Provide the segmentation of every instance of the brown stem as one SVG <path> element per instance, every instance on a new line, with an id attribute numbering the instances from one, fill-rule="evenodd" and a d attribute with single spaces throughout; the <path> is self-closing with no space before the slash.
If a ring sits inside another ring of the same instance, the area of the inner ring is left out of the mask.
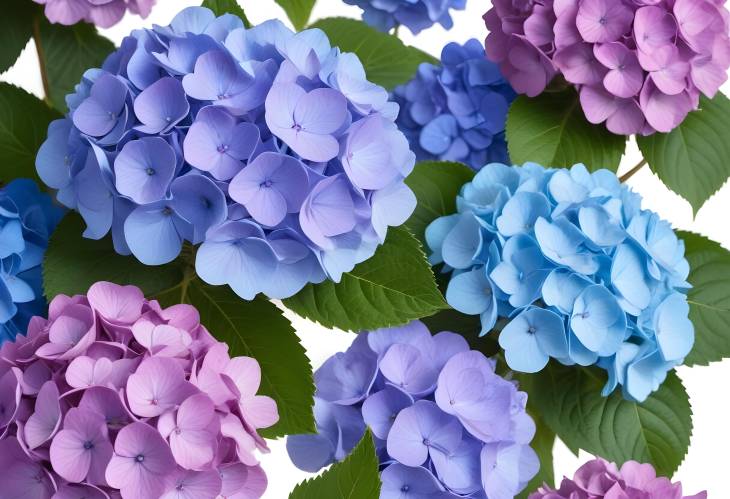
<path id="1" fill-rule="evenodd" d="M 39 60 L 39 64 L 45 100 L 50 106 L 51 103 L 50 86 L 46 66 L 46 59 L 44 49 L 41 41 L 40 22 L 40 16 L 36 15 L 33 20 L 33 38 Z"/>
<path id="2" fill-rule="evenodd" d="M 647 164 L 647 160 L 646 159 L 642 159 L 639 163 L 626 173 L 619 178 L 620 182 L 623 183 L 630 179 L 630 178 L 640 170 Z"/>

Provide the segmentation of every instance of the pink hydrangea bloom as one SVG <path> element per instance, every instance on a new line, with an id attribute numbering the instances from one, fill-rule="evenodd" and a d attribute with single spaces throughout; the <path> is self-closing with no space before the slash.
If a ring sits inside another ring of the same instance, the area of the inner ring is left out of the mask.
<path id="1" fill-rule="evenodd" d="M 127 10 L 144 18 L 148 16 L 156 0 L 32 0 L 37 3 L 45 5 L 45 15 L 51 22 L 66 25 L 72 25 L 82 21 L 90 22 L 102 28 L 107 28 L 113 26 L 121 20 Z"/>
<path id="2" fill-rule="evenodd" d="M 5 343 L 0 350 L 0 482 L 13 498 L 22 496 L 12 491 L 27 491 L 35 499 L 86 497 L 136 499 L 180 498 L 205 499 L 219 497 L 260 498 L 268 483 L 255 454 L 269 450 L 256 430 L 273 425 L 279 419 L 276 404 L 271 398 L 257 394 L 262 374 L 256 359 L 229 356 L 227 345 L 219 342 L 201 324 L 197 309 L 186 304 L 163 308 L 155 300 L 146 300 L 139 288 L 102 282 L 93 285 L 86 296 L 58 296 L 50 303 L 49 318 L 33 317 L 26 336 L 19 335 L 15 343 Z"/>
<path id="3" fill-rule="evenodd" d="M 729 13 L 722 0 L 493 0 L 493 7 L 483 17 L 490 32 L 485 42 L 488 58 L 500 64 L 502 72 L 518 93 L 535 96 L 543 92 L 557 74 L 579 90 L 581 104 L 587 118 L 592 123 L 604 123 L 611 132 L 623 135 L 669 132 L 680 124 L 690 111 L 698 108 L 701 93 L 712 99 L 727 78 L 727 70 L 730 65 Z"/>
<path id="4" fill-rule="evenodd" d="M 598 458 L 586 463 L 577 470 L 573 479 L 564 478 L 558 490 L 545 486 L 530 494 L 529 499 L 578 499 L 589 498 L 593 499 L 612 498 L 639 499 L 706 499 L 707 493 L 703 492 L 690 496 L 683 496 L 681 482 L 673 483 L 666 477 L 657 477 L 654 468 L 649 464 L 641 464 L 635 461 L 628 461 L 622 465 L 620 469 L 613 463 Z"/>

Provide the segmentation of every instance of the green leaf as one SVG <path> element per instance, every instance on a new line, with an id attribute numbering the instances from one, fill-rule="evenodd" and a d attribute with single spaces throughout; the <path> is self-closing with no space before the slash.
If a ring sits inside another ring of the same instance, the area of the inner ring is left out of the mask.
<path id="1" fill-rule="evenodd" d="M 535 422 L 536 426 L 536 433 L 530 445 L 537 454 L 540 461 L 540 468 L 538 474 L 534 477 L 517 497 L 520 499 L 527 499 L 529 495 L 535 491 L 544 484 L 553 487 L 555 483 L 555 478 L 553 456 L 553 451 L 555 440 L 555 434 L 530 407 L 530 402 L 528 399 L 528 412 Z"/>
<path id="2" fill-rule="evenodd" d="M 406 226 L 423 242 L 426 227 L 433 221 L 442 216 L 456 213 L 456 198 L 462 186 L 473 178 L 475 172 L 464 164 L 451 162 L 425 161 L 417 164 L 414 170 L 406 179 L 406 183 L 414 192 L 418 201 L 416 208 L 410 219 L 406 222 Z"/>
<path id="3" fill-rule="evenodd" d="M 690 273 L 688 279 L 692 286 L 688 293 L 688 301 L 690 305 L 690 317 L 695 329 L 695 343 L 693 349 L 685 360 L 686 365 L 706 365 L 730 356 L 730 286 L 730 252 L 715 242 L 695 233 L 680 231 L 678 234 L 685 242 L 685 255 L 690 264 Z"/>
<path id="4" fill-rule="evenodd" d="M 339 47 L 343 52 L 353 52 L 359 57 L 365 69 L 368 79 L 372 82 L 391 90 L 396 86 L 410 80 L 415 73 L 420 63 L 440 64 L 438 60 L 428 54 L 413 47 L 404 45 L 397 37 L 377 30 L 358 20 L 342 18 L 327 18 L 315 22 L 311 27 L 321 29 L 328 35 L 331 45 Z"/>
<path id="5" fill-rule="evenodd" d="M 247 28 L 252 27 L 243 9 L 240 5 L 237 0 L 204 0 L 201 7 L 206 7 L 210 9 L 218 16 L 229 13 L 239 17 L 243 20 L 244 26 Z"/>
<path id="6" fill-rule="evenodd" d="M 289 496 L 290 499 L 378 499 L 380 493 L 381 483 L 379 472 L 379 464 L 372 436 L 368 429 L 361 441 L 352 453 L 343 461 L 335 464 L 321 475 L 298 484 Z"/>
<path id="7" fill-rule="evenodd" d="M 506 130 L 509 151 L 512 162 L 516 164 L 535 162 L 547 167 L 569 167 L 582 162 L 591 171 L 604 168 L 614 171 L 618 169 L 626 144 L 626 137 L 610 133 L 603 125 L 594 125 L 588 122 L 584 115 L 576 92 L 571 89 L 557 93 L 544 93 L 535 98 L 520 96 L 512 104 L 509 111 Z"/>
<path id="8" fill-rule="evenodd" d="M 312 10 L 317 0 L 275 0 L 277 4 L 283 8 L 295 29 L 299 31 L 305 28 L 309 21 Z"/>
<path id="9" fill-rule="evenodd" d="M 83 238 L 84 222 L 76 212 L 70 212 L 64 218 L 52 235 L 43 266 L 45 295 L 50 299 L 59 294 L 73 295 L 86 293 L 91 285 L 98 281 L 108 281 L 123 285 L 133 284 L 141 288 L 148 297 L 182 282 L 184 275 L 182 266 L 177 262 L 162 266 L 153 267 L 142 264 L 134 256 L 122 256 L 115 252 L 110 236 L 99 241 Z"/>
<path id="10" fill-rule="evenodd" d="M 641 404 L 624 400 L 619 390 L 604 398 L 601 391 L 606 380 L 603 371 L 572 366 L 562 366 L 552 361 L 547 368 L 538 374 L 530 377 L 530 382 L 521 386 L 529 392 L 529 399 L 546 423 L 570 449 L 579 448 L 619 464 L 631 459 L 655 465 L 658 475 L 672 476 L 687 453 L 692 429 L 692 413 L 687 394 L 680 380 L 674 372 L 670 372 L 662 386 Z"/>
<path id="11" fill-rule="evenodd" d="M 313 413 L 313 398 L 315 389 L 311 366 L 305 352 L 292 326 L 279 309 L 266 299 L 259 297 L 251 301 L 243 300 L 227 286 L 209 286 L 194 276 L 154 296 L 165 306 L 180 303 L 188 303 L 196 307 L 200 313 L 202 323 L 217 339 L 228 344 L 231 356 L 247 356 L 255 358 L 261 365 L 262 375 L 260 393 L 272 397 L 277 403 L 280 419 L 273 427 L 259 431 L 265 438 L 276 438 L 290 434 L 312 433 L 316 431 Z"/>
<path id="12" fill-rule="evenodd" d="M 0 182 L 6 182 L 19 177 L 37 178 L 35 166 L 35 160 L 38 149 L 45 139 L 49 122 L 61 116 L 39 99 L 22 89 L 6 83 L 0 83 L 0 165 Z"/>
<path id="13" fill-rule="evenodd" d="M 668 134 L 656 133 L 646 137 L 637 137 L 638 145 L 650 167 L 668 187 L 688 201 L 696 214 L 706 200 L 722 186 L 730 175 L 730 100 L 719 92 L 712 101 L 702 96 L 700 100 L 700 109 L 690 113 L 680 125 Z"/>
<path id="14" fill-rule="evenodd" d="M 25 0 L 6 0 L 3 6 L 3 14 L 0 18 L 0 72 L 4 72 L 13 66 L 18 57 L 32 36 L 33 28 L 33 18 L 39 8 L 32 3 Z"/>
<path id="15" fill-rule="evenodd" d="M 355 267 L 351 272 L 345 273 L 339 283 L 328 280 L 316 285 L 310 284 L 296 295 L 284 301 L 284 305 L 300 315 L 330 328 L 334 327 L 354 331 L 368 330 L 405 324 L 413 320 L 431 315 L 447 307 L 437 287 L 434 276 L 420 244 L 406 228 L 391 228 L 386 242 L 380 246 L 373 257 Z"/>
<path id="16" fill-rule="evenodd" d="M 92 68 L 100 67 L 106 58 L 115 48 L 112 42 L 99 34 L 93 25 L 85 23 L 78 23 L 70 27 L 56 24 L 51 24 L 44 19 L 40 25 L 40 62 L 45 71 L 46 79 L 50 93 L 47 97 L 55 108 L 63 112 L 67 109 L 65 101 L 65 96 L 73 91 L 75 86 L 80 82 L 85 71 Z"/>

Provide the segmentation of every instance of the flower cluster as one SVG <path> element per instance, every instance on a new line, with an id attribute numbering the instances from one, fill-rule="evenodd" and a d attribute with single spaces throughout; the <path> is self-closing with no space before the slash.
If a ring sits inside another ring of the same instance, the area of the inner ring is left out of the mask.
<path id="1" fill-rule="evenodd" d="M 509 162 L 505 137 L 505 127 L 508 108 L 516 95 L 501 74 L 497 65 L 486 59 L 483 46 L 477 40 L 473 39 L 462 45 L 451 43 L 445 46 L 442 52 L 440 66 L 424 63 L 410 82 L 395 89 L 394 96 L 401 109 L 397 122 L 400 129 L 405 133 L 418 160 L 434 159 L 463 162 L 476 169 L 490 162 Z"/>
<path id="2" fill-rule="evenodd" d="M 42 290 L 42 275 L 41 266 L 50 236 L 63 215 L 62 209 L 52 204 L 51 198 L 38 190 L 37 186 L 30 180 L 18 179 L 0 188 L 0 345 L 9 340 L 14 340 L 17 334 L 24 333 L 31 317 L 45 312 L 46 304 Z"/>
<path id="3" fill-rule="evenodd" d="M 386 32 L 401 25 L 406 26 L 414 35 L 438 23 L 448 30 L 453 26 L 453 21 L 450 15 L 450 10 L 464 10 L 467 0 L 344 0 L 346 4 L 358 6 L 363 10 L 363 20 L 370 25 L 382 31 Z"/>
<path id="4" fill-rule="evenodd" d="M 73 25 L 83 20 L 97 25 L 103 28 L 111 27 L 120 21 L 127 10 L 144 18 L 148 16 L 156 0 L 32 0 L 36 3 L 45 5 L 45 14 L 49 21 L 65 25 Z"/>
<path id="5" fill-rule="evenodd" d="M 208 8 L 191 7 L 181 12 L 169 26 L 133 32 L 100 69 L 88 71 L 75 93 L 68 97 L 69 117 L 53 122 L 37 160 L 38 173 L 48 185 L 58 190 L 58 200 L 79 211 L 87 223 L 86 238 L 100 239 L 111 230 L 116 250 L 151 265 L 167 263 L 178 257 L 184 241 L 200 244 L 195 266 L 200 277 L 212 285 L 228 284 L 246 300 L 262 292 L 273 298 L 291 297 L 307 283 L 340 278 L 342 274 L 370 257 L 385 239 L 388 226 L 403 224 L 415 207 L 415 196 L 403 181 L 416 163 L 406 139 L 393 122 L 399 109 L 383 88 L 367 81 L 358 57 L 331 47 L 325 34 L 317 28 L 294 34 L 277 20 L 244 30 L 241 19 L 228 14 L 217 18 Z"/>
<path id="6" fill-rule="evenodd" d="M 275 402 L 268 397 L 256 395 L 262 374 L 257 360 L 246 357 L 229 358 L 226 344 L 217 342 L 199 321 L 199 313 L 189 304 L 163 308 L 155 301 L 147 301 L 139 288 L 102 282 L 93 285 L 86 296 L 57 296 L 50 304 L 49 320 L 33 317 L 26 337 L 19 336 L 16 343 L 5 343 L 0 351 L 0 476 L 4 497 L 30 497 L 41 499 L 56 497 L 121 497 L 125 499 L 150 499 L 182 497 L 211 498 L 220 496 L 254 498 L 262 496 L 268 482 L 253 452 L 267 448 L 257 429 L 271 426 L 279 419 Z"/>
<path id="7" fill-rule="evenodd" d="M 314 472 L 336 460 L 342 460 L 361 438 L 367 425 L 374 436 L 382 468 L 382 499 L 403 498 L 406 491 L 421 497 L 457 498 L 461 497 L 503 499 L 514 497 L 539 470 L 538 457 L 529 445 L 535 433 L 535 424 L 525 410 L 527 395 L 519 391 L 515 383 L 505 380 L 495 373 L 495 363 L 477 351 L 472 351 L 462 336 L 449 332 L 440 332 L 433 337 L 423 323 L 416 321 L 405 326 L 360 334 L 349 349 L 328 359 L 315 374 L 316 385 L 315 412 L 318 434 L 289 436 L 287 447 L 294 464 L 307 471 Z"/>
<path id="8" fill-rule="evenodd" d="M 530 495 L 528 499 L 560 499 L 587 498 L 598 499 L 620 497 L 650 499 L 706 499 L 707 493 L 703 492 L 690 496 L 683 496 L 681 483 L 672 483 L 668 478 L 656 476 L 656 470 L 649 464 L 641 464 L 635 461 L 626 461 L 619 470 L 614 463 L 610 463 L 598 457 L 586 463 L 577 470 L 573 479 L 564 478 L 559 489 L 555 490 L 545 486 Z"/>
<path id="9" fill-rule="evenodd" d="M 588 120 L 594 123 L 606 122 L 607 129 L 617 134 L 668 132 L 680 124 L 689 112 L 698 107 L 700 93 L 712 98 L 727 78 L 727 70 L 730 65 L 730 39 L 728 35 L 730 14 L 720 0 L 494 0 L 493 7 L 483 16 L 490 33 L 486 40 L 487 55 L 499 63 L 505 75 L 518 92 L 533 96 L 541 93 L 557 73 L 578 88 L 582 107 Z"/>
<path id="10" fill-rule="evenodd" d="M 689 265 L 684 256 L 684 246 L 669 224 L 653 212 L 640 209 L 641 198 L 620 183 L 615 174 L 604 169 L 590 174 L 582 164 L 569 169 L 547 169 L 533 163 L 517 168 L 493 163 L 484 167 L 461 191 L 457 199 L 458 213 L 434 220 L 425 231 L 433 264 L 444 263 L 444 271 L 452 273 L 446 295 L 449 305 L 466 314 L 480 315 L 484 334 L 494 327 L 497 317 L 512 318 L 499 335 L 499 343 L 505 350 L 507 364 L 514 370 L 533 373 L 543 369 L 551 357 L 564 364 L 598 365 L 607 371 L 609 379 L 603 394 L 608 394 L 621 384 L 626 398 L 642 401 L 664 381 L 667 371 L 680 364 L 695 343 L 686 295 Z"/>

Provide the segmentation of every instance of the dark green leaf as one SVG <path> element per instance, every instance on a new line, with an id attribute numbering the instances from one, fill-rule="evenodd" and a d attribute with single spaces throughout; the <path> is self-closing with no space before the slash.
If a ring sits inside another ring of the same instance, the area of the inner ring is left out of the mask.
<path id="1" fill-rule="evenodd" d="M 544 93 L 536 98 L 518 97 L 511 106 L 509 111 L 506 130 L 510 156 L 513 163 L 535 162 L 547 167 L 569 167 L 582 162 L 591 171 L 603 168 L 616 172 L 625 149 L 626 137 L 612 134 L 602 125 L 594 125 L 588 122 L 584 115 L 576 92 L 571 89 L 557 93 Z"/>
<path id="2" fill-rule="evenodd" d="M 228 286 L 209 286 L 194 276 L 173 287 L 154 296 L 165 306 L 181 303 L 188 303 L 196 307 L 200 314 L 202 323 L 217 339 L 226 343 L 232 356 L 247 356 L 255 358 L 261 365 L 262 375 L 260 393 L 272 397 L 277 403 L 280 418 L 277 424 L 260 432 L 265 438 L 276 438 L 290 434 L 312 433 L 316 431 L 312 409 L 315 390 L 311 366 L 304 350 L 290 323 L 276 306 L 260 296 L 252 301 L 241 300 Z"/>
<path id="3" fill-rule="evenodd" d="M 451 162 L 424 161 L 417 164 L 414 170 L 406 179 L 406 183 L 415 193 L 418 203 L 414 212 L 410 219 L 406 222 L 406 226 L 423 242 L 426 227 L 437 218 L 456 213 L 456 198 L 462 186 L 473 178 L 475 172 L 464 164 Z"/>
<path id="4" fill-rule="evenodd" d="M 529 400 L 547 424 L 570 449 L 579 448 L 619 464 L 631 459 L 655 465 L 658 475 L 671 476 L 682 461 L 688 449 L 692 428 L 692 413 L 687 394 L 680 380 L 674 372 L 670 372 L 662 386 L 641 404 L 624 400 L 619 390 L 605 398 L 600 393 L 606 380 L 603 371 L 572 366 L 562 366 L 552 361 L 547 368 L 538 374 L 530 377 L 530 382 L 522 385 L 529 394 Z"/>
<path id="5" fill-rule="evenodd" d="M 98 241 L 83 238 L 84 222 L 78 214 L 72 212 L 67 214 L 52 235 L 43 266 L 45 296 L 52 298 L 59 294 L 73 295 L 86 293 L 91 285 L 98 281 L 108 281 L 120 284 L 133 284 L 139 287 L 149 296 L 176 285 L 183 280 L 183 268 L 178 262 L 162 266 L 154 267 L 144 265 L 132 256 L 123 256 L 116 253 L 110 236 Z"/>
<path id="6" fill-rule="evenodd" d="M 362 440 L 351 454 L 343 461 L 335 464 L 321 475 L 298 484 L 289 496 L 289 499 L 378 499 L 380 492 L 381 483 L 379 475 L 379 463 L 371 434 L 368 430 Z"/>
<path id="7" fill-rule="evenodd" d="M 702 97 L 700 101 L 700 110 L 691 112 L 681 124 L 668 134 L 656 133 L 647 137 L 637 137 L 638 145 L 651 168 L 669 188 L 687 200 L 692 206 L 695 213 L 699 210 L 706 200 L 722 186 L 730 175 L 730 100 L 719 92 L 712 100 Z"/>
<path id="8" fill-rule="evenodd" d="M 307 285 L 300 293 L 284 301 L 284 305 L 300 315 L 328 327 L 334 327 L 354 331 L 368 330 L 405 324 L 415 319 L 428 316 L 447 307 L 436 285 L 434 276 L 419 242 L 406 228 L 390 228 L 387 241 L 379 247 L 374 256 L 343 275 L 339 284 L 328 280 L 316 285 Z"/>
<path id="9" fill-rule="evenodd" d="M 321 29 L 328 35 L 331 45 L 339 47 L 343 52 L 354 52 L 360 59 L 364 67 L 369 80 L 390 90 L 396 86 L 410 80 L 415 73 L 420 63 L 425 62 L 435 64 L 440 64 L 438 60 L 426 53 L 417 49 L 403 44 L 397 37 L 377 30 L 358 20 L 342 18 L 327 18 L 315 22 L 311 27 Z"/>
<path id="10" fill-rule="evenodd" d="M 518 499 L 527 499 L 527 497 L 545 483 L 552 488 L 555 482 L 555 478 L 553 458 L 553 451 L 555 440 L 555 434 L 542 420 L 535 412 L 530 410 L 530 404 L 528 399 L 528 411 L 536 424 L 536 433 L 530 445 L 534 449 L 538 456 L 540 461 L 540 469 L 538 473 L 528 484 L 518 496 Z"/>
<path id="11" fill-rule="evenodd" d="M 292 24 L 297 31 L 304 29 L 307 25 L 313 8 L 317 0 L 275 0 L 285 11 Z"/>
<path id="12" fill-rule="evenodd" d="M 32 36 L 34 15 L 39 12 L 39 8 L 32 3 L 26 0 L 6 0 L 3 6 L 3 14 L 0 18 L 0 72 L 4 72 L 13 66 L 21 52 L 26 46 Z"/>
<path id="13" fill-rule="evenodd" d="M 22 89 L 6 83 L 0 83 L 0 164 L 0 182 L 7 182 L 15 178 L 24 177 L 37 179 L 35 160 L 38 149 L 45 139 L 49 122 L 61 116 L 39 99 Z"/>
<path id="14" fill-rule="evenodd" d="M 45 20 L 40 24 L 40 62 L 45 69 L 46 78 L 50 93 L 47 97 L 56 109 L 66 112 L 67 107 L 65 101 L 65 96 L 73 91 L 75 86 L 80 82 L 85 71 L 92 68 L 100 67 L 105 59 L 114 49 L 113 43 L 98 33 L 93 25 L 85 23 L 78 23 L 70 27 L 50 23 Z"/>
<path id="15" fill-rule="evenodd" d="M 688 291 L 688 301 L 690 305 L 690 317 L 695 329 L 695 343 L 693 349 L 685 360 L 688 365 L 706 365 L 730 356 L 730 274 L 730 253 L 717 243 L 697 234 L 681 231 L 678 235 L 685 241 L 685 255 L 690 264 L 689 282 L 694 286 Z"/>
<path id="16" fill-rule="evenodd" d="M 201 7 L 206 7 L 210 9 L 218 16 L 228 13 L 238 16 L 243 20 L 245 27 L 250 27 L 251 25 L 243 9 L 237 0 L 204 0 Z"/>

